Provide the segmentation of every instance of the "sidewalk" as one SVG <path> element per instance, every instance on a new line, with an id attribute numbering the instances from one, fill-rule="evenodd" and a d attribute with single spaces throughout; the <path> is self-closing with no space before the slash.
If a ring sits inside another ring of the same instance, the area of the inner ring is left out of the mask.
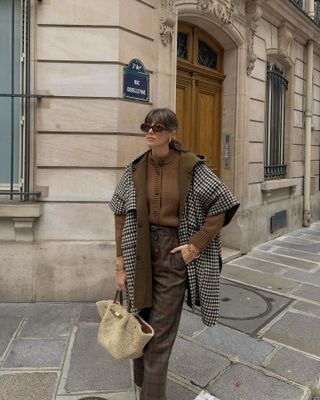
<path id="1" fill-rule="evenodd" d="M 185 307 L 169 367 L 168 400 L 193 400 L 204 389 L 220 400 L 299 400 L 320 399 L 320 396 L 311 395 L 310 389 L 319 386 L 320 366 L 320 220 L 307 229 L 300 229 L 257 247 L 247 255 L 224 264 L 221 295 L 221 315 L 219 324 L 210 328 L 203 326 L 198 313 L 192 313 Z M 96 342 L 99 320 L 94 303 L 0 303 L 0 400 L 134 400 L 129 361 L 116 362 L 106 354 Z"/>

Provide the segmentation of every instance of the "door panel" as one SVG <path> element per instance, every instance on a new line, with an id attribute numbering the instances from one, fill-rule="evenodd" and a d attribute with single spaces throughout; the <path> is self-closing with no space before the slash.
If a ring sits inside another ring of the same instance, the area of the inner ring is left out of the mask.
<path id="1" fill-rule="evenodd" d="M 220 88 L 215 85 L 199 81 L 197 94 L 198 98 L 198 108 L 197 112 L 198 116 L 198 148 L 200 153 L 205 155 L 207 160 L 208 165 L 216 175 L 219 175 L 220 142 Z"/>
<path id="2" fill-rule="evenodd" d="M 192 151 L 197 154 L 203 154 L 206 158 L 207 164 L 214 173 L 219 176 L 219 172 L 221 152 L 220 148 L 221 124 L 221 86 L 224 78 L 223 71 L 223 53 L 222 49 L 214 40 L 196 27 L 189 26 L 186 24 L 180 24 L 181 31 L 188 33 L 188 57 L 185 59 L 178 59 L 177 78 L 176 107 L 176 111 L 180 127 L 177 133 L 177 139 L 182 142 L 185 148 Z M 199 65 L 197 55 L 199 38 L 214 47 L 217 54 L 217 67 L 211 70 L 205 66 L 203 67 Z"/>
<path id="3" fill-rule="evenodd" d="M 190 75 L 185 73 L 181 73 L 177 78 L 176 105 L 176 112 L 179 123 L 179 126 L 177 134 L 177 138 L 183 145 L 187 150 L 192 148 L 192 88 L 192 79 Z"/>

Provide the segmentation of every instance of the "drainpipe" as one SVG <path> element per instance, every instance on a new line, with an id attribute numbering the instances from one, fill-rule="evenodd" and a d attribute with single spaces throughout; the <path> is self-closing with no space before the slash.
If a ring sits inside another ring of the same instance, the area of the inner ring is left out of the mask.
<path id="1" fill-rule="evenodd" d="M 310 226 L 312 215 L 311 216 L 310 195 L 311 164 L 311 139 L 312 117 L 313 89 L 313 50 L 314 44 L 313 40 L 309 40 L 307 44 L 307 83 L 306 98 L 305 121 L 305 158 L 304 181 L 304 205 L 303 226 Z"/>

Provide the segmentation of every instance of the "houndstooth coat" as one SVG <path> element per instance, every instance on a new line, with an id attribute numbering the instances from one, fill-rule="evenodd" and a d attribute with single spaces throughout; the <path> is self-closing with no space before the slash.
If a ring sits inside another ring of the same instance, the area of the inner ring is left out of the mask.
<path id="1" fill-rule="evenodd" d="M 125 214 L 125 221 L 123 229 L 121 246 L 123 255 L 128 287 L 133 312 L 137 312 L 142 308 L 152 306 L 152 276 L 150 252 L 150 240 L 148 218 L 146 204 L 146 194 L 144 190 L 146 186 L 146 168 L 147 152 L 127 166 L 111 200 L 110 207 L 115 214 Z M 226 187 L 205 164 L 202 159 L 190 152 L 180 152 L 179 186 L 180 206 L 180 223 L 178 229 L 178 234 L 180 245 L 188 243 L 190 237 L 200 229 L 207 217 L 226 212 L 225 225 L 229 223 L 239 206 L 239 202 Z M 212 327 L 217 321 L 219 310 L 219 284 L 221 264 L 221 252 L 220 235 L 218 234 L 201 253 L 200 257 L 187 264 L 188 288 L 187 304 L 194 310 L 196 305 L 200 305 L 203 323 Z"/>

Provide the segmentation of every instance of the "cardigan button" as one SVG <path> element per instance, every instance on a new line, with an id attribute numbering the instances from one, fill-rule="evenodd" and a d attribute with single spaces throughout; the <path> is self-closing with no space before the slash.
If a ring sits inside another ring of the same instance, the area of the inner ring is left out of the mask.
<path id="1" fill-rule="evenodd" d="M 138 225 L 139 228 L 143 227 L 143 223 L 141 222 L 139 222 Z"/>
<path id="2" fill-rule="evenodd" d="M 136 257 L 137 261 L 141 261 L 142 259 L 142 257 L 140 256 L 138 256 Z"/>

